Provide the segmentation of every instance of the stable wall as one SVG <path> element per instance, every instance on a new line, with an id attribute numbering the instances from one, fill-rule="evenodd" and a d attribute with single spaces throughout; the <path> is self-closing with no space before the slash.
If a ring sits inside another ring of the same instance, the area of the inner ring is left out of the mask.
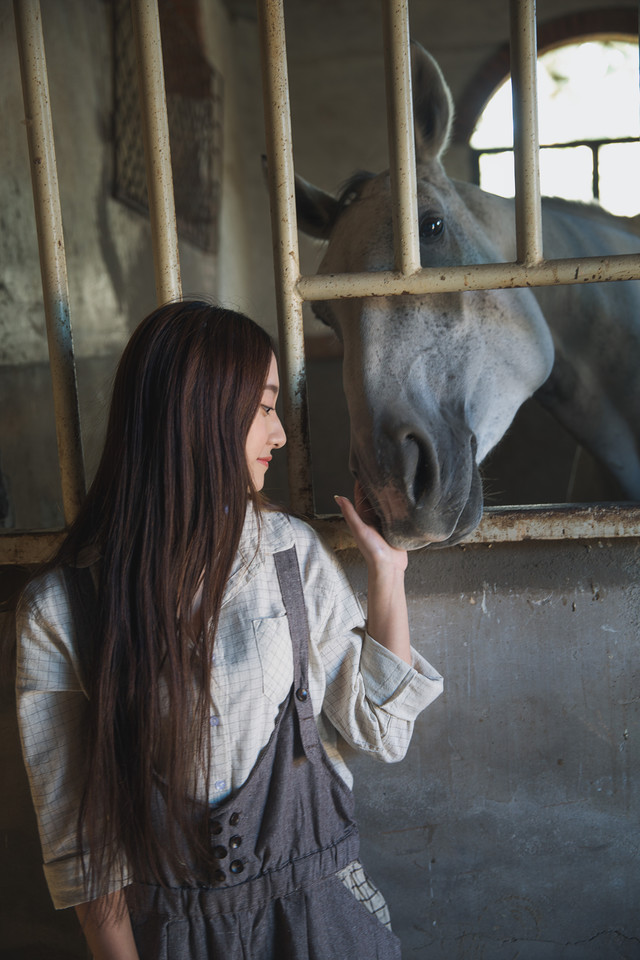
<path id="1" fill-rule="evenodd" d="M 640 762 L 639 542 L 584 541 L 573 543 L 531 543 L 458 548 L 411 556 L 407 583 L 414 643 L 445 677 L 444 694 L 418 720 L 409 754 L 399 766 L 380 767 L 360 758 L 355 764 L 357 809 L 364 835 L 362 859 L 388 895 L 395 929 L 402 939 L 404 960 L 468 960 L 473 957 L 496 960 L 636 960 L 640 957 L 640 788 L 637 776 Z M 357 561 L 351 571 L 364 588 L 363 571 Z"/>

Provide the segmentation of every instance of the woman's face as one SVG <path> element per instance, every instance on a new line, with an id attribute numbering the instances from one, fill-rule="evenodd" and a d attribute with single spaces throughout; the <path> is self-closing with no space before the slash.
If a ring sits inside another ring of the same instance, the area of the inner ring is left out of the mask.
<path id="1" fill-rule="evenodd" d="M 286 435 L 275 409 L 276 400 L 279 390 L 279 381 L 276 357 L 272 354 L 269 370 L 260 403 L 248 433 L 245 447 L 248 467 L 256 491 L 262 490 L 271 458 L 271 449 L 282 447 L 286 441 Z"/>

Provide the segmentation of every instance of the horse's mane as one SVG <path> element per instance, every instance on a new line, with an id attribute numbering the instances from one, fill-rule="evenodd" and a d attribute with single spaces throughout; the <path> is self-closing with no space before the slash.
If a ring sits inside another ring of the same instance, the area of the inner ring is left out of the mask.
<path id="1" fill-rule="evenodd" d="M 543 197 L 543 204 L 546 209 L 552 208 L 561 213 L 566 213 L 604 223 L 611 227 L 617 227 L 634 232 L 640 235 L 640 216 L 628 217 L 616 215 L 611 213 L 597 203 L 582 203 L 578 201 L 573 201 L 558 197 Z"/>

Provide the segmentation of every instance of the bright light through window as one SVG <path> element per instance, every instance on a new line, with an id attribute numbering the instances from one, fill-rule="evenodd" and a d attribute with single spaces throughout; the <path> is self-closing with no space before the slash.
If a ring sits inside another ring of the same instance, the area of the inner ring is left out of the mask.
<path id="1" fill-rule="evenodd" d="M 505 197 L 513 197 L 515 193 L 514 157 L 512 151 L 506 151 L 493 154 L 481 154 L 479 158 L 480 184 L 483 190 Z"/>
<path id="2" fill-rule="evenodd" d="M 540 151 L 540 181 L 542 194 L 548 196 L 559 196 L 569 200 L 589 202 L 593 199 L 593 152 L 586 146 L 564 148 L 546 148 Z"/>
<path id="3" fill-rule="evenodd" d="M 541 188 L 543 193 L 587 202 L 593 199 L 593 163 L 597 152 L 599 200 L 610 212 L 630 216 L 640 213 L 640 181 L 637 175 L 640 161 L 640 145 L 635 143 L 600 145 L 602 141 L 640 137 L 640 98 L 638 86 L 638 44 L 621 41 L 589 41 L 559 47 L 544 54 L 538 60 L 538 107 L 541 145 L 554 145 L 553 149 L 541 149 Z M 508 148 L 500 153 L 481 153 L 479 158 L 480 182 L 483 189 L 505 196 L 513 196 L 513 158 L 509 148 L 513 145 L 512 124 L 511 83 L 509 79 L 498 89 L 485 108 L 470 141 L 472 147 L 478 151 Z M 596 141 L 595 149 L 585 146 L 557 149 L 555 145 L 576 141 Z"/>
<path id="4" fill-rule="evenodd" d="M 626 143 L 622 144 L 610 144 L 602 147 L 599 152 L 600 190 L 600 203 L 613 213 L 619 215 L 633 215 L 640 212 L 640 179 L 637 174 L 640 169 L 640 143 Z"/>

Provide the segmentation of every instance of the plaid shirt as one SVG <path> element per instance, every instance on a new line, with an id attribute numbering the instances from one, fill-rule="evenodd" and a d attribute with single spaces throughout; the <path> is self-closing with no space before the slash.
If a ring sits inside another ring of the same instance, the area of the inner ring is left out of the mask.
<path id="1" fill-rule="evenodd" d="M 415 650 L 411 667 L 366 634 L 363 611 L 340 565 L 311 528 L 299 520 L 277 513 L 263 512 L 259 539 L 256 517 L 250 507 L 235 564 L 226 589 L 215 642 L 211 697 L 212 774 L 208 786 L 200 785 L 214 805 L 244 784 L 273 728 L 279 705 L 287 696 L 293 680 L 292 647 L 282 599 L 278 588 L 273 554 L 296 544 L 310 628 L 309 687 L 322 742 L 338 773 L 350 786 L 353 780 L 339 749 L 340 735 L 350 746 L 388 762 L 400 760 L 407 750 L 416 716 L 442 692 L 442 678 Z M 87 900 L 76 839 L 78 806 L 84 770 L 80 736 L 87 702 L 81 681 L 74 627 L 62 574 L 55 569 L 30 583 L 18 609 L 17 704 L 23 751 L 40 832 L 45 874 L 55 907 L 62 908 Z M 103 894 L 122 885 L 116 877 Z M 162 773 L 161 749 L 156 763 Z"/>

